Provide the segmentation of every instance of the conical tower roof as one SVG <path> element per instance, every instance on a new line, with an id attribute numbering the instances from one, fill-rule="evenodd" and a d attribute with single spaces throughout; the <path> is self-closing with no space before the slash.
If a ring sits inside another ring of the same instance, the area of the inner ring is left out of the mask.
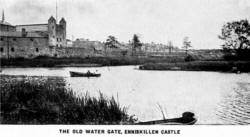
<path id="1" fill-rule="evenodd" d="M 3 25 L 14 26 L 9 23 L 5 21 L 4 9 L 2 12 L 2 20 L 0 22 L 1 25 Z"/>

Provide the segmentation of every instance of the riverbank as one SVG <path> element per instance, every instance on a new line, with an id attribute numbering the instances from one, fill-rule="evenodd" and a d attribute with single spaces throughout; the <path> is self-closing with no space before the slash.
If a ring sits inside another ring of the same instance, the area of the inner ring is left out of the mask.
<path id="1" fill-rule="evenodd" d="M 193 61 L 191 62 L 186 62 L 168 63 L 149 63 L 139 66 L 139 69 L 142 70 L 164 70 L 181 71 L 179 70 L 186 71 L 213 71 L 232 72 L 250 72 L 250 61 Z"/>
<path id="2" fill-rule="evenodd" d="M 141 65 L 145 63 L 149 63 L 170 62 L 179 62 L 184 61 L 184 57 L 178 57 L 174 56 L 176 57 L 164 57 L 160 58 L 136 57 L 99 57 L 79 58 L 64 58 L 44 57 L 39 57 L 31 59 L 20 58 L 6 59 L 1 59 L 1 67 L 66 67 L 64 66 L 71 67 L 93 67 L 108 66 L 112 66 L 133 65 Z"/>
<path id="3" fill-rule="evenodd" d="M 0 123 L 3 124 L 132 124 L 136 121 L 133 117 L 128 115 L 126 107 L 122 107 L 113 97 L 109 98 L 104 95 L 100 92 L 99 97 L 90 97 L 87 93 L 83 96 L 76 96 L 72 90 L 65 86 L 65 82 L 63 78 L 59 77 L 50 77 L 34 76 L 30 77 L 24 76 L 13 76 L 1 75 L 0 78 L 1 108 Z"/>

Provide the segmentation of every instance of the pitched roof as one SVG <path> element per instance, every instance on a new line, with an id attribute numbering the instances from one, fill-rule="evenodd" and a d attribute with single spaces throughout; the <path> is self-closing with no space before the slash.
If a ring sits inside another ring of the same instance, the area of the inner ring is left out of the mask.
<path id="1" fill-rule="evenodd" d="M 1 25 L 14 26 L 9 23 L 5 21 L 0 21 L 0 25 Z"/>

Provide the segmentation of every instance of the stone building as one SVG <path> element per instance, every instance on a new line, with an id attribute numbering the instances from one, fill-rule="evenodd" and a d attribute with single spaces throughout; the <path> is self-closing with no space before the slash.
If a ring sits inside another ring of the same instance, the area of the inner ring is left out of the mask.
<path id="1" fill-rule="evenodd" d="M 24 31 L 22 32 L 1 32 L 0 37 L 0 57 L 3 58 L 19 58 L 17 57 L 32 58 L 38 56 L 44 56 L 44 55 L 48 56 L 52 56 L 53 48 L 48 46 L 48 37 L 45 35 L 40 34 L 36 33 L 28 32 L 28 33 Z"/>
<path id="2" fill-rule="evenodd" d="M 47 36 L 49 40 L 49 46 L 64 47 L 66 46 L 66 22 L 64 18 L 61 19 L 59 23 L 60 24 L 57 24 L 55 18 L 52 16 L 51 16 L 48 21 L 48 23 L 44 24 L 34 24 L 20 25 L 16 25 L 16 31 L 20 32 L 24 30 L 24 31 L 29 32 L 38 33 L 42 33 L 47 34 Z"/>
<path id="3" fill-rule="evenodd" d="M 0 58 L 18 58 L 16 57 L 32 58 L 38 56 L 57 56 L 57 52 L 56 48 L 65 47 L 66 47 L 66 22 L 64 18 L 63 17 L 60 21 L 58 25 L 54 17 L 50 17 L 47 24 L 37 24 L 17 25 L 15 26 L 5 21 L 4 14 L 3 12 L 2 19 L 0 22 Z"/>

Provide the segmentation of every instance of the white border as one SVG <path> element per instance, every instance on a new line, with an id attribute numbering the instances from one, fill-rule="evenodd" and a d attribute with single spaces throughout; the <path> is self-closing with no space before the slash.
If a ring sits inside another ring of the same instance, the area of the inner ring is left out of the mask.
<path id="1" fill-rule="evenodd" d="M 0 136 L 3 137 L 59 137 L 77 137 L 82 136 L 86 137 L 93 136 L 133 136 L 176 136 L 181 137 L 185 136 L 192 137 L 231 137 L 229 136 L 236 137 L 249 137 L 250 125 L 244 125 L 240 126 L 232 125 L 227 126 L 223 125 L 214 125 L 208 126 L 203 125 L 181 126 L 153 126 L 155 125 L 144 126 L 134 125 L 136 126 L 113 125 L 106 125 L 108 126 L 100 125 L 96 126 L 90 125 L 0 125 Z M 125 130 L 157 130 L 161 133 L 161 130 L 176 130 L 174 131 L 180 130 L 180 134 L 160 134 L 162 133 L 156 134 L 124 134 L 124 129 Z M 86 134 L 85 131 L 87 129 L 93 130 L 98 129 L 106 131 L 104 134 Z M 108 134 L 107 131 L 110 130 L 122 130 L 123 134 Z M 68 134 L 60 133 L 59 129 L 67 129 L 71 132 Z M 75 134 L 71 131 L 76 129 L 77 130 L 81 129 L 84 132 L 81 134 Z"/>

